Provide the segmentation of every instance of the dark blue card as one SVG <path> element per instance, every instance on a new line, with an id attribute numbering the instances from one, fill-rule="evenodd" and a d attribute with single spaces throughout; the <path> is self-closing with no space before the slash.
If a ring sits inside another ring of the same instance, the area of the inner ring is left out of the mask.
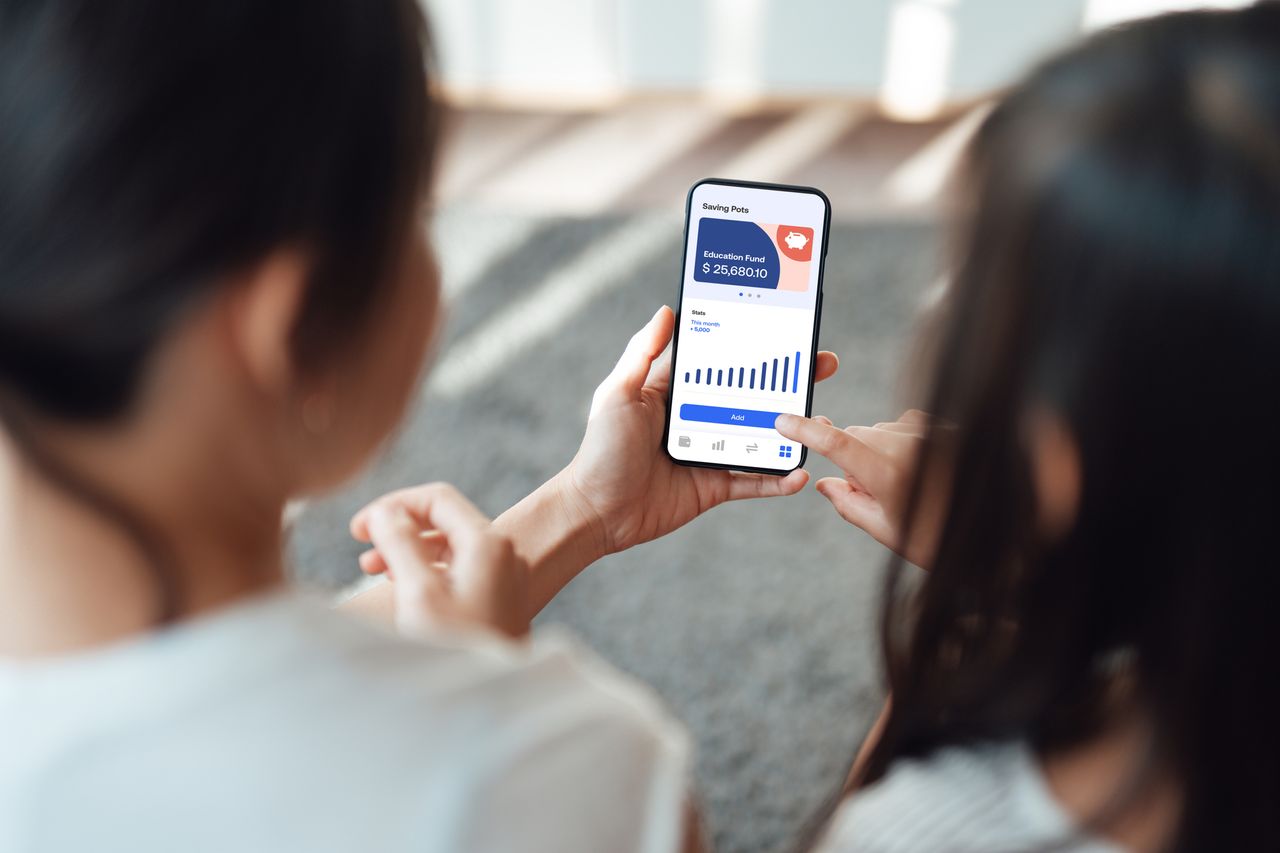
<path id="1" fill-rule="evenodd" d="M 693 278 L 700 282 L 735 286 L 774 289 L 778 287 L 780 268 L 778 252 L 770 235 L 758 225 L 752 222 L 703 217 L 699 224 Z"/>

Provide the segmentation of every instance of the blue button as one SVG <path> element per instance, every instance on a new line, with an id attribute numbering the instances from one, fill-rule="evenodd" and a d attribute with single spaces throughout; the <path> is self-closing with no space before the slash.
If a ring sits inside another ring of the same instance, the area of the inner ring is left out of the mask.
<path id="1" fill-rule="evenodd" d="M 689 404 L 682 404 L 679 412 L 681 419 L 687 421 L 772 429 L 780 413 L 747 409 L 719 407 Z"/>

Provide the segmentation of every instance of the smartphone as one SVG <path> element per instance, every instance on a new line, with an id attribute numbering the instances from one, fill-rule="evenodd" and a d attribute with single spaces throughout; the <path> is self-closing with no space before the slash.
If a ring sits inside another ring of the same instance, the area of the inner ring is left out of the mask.
<path id="1" fill-rule="evenodd" d="M 822 300 L 823 273 L 830 223 L 830 202 L 820 190 L 804 187 L 706 178 L 692 186 L 687 199 L 683 269 L 675 334 L 664 448 L 677 464 L 782 475 L 805 464 L 806 449 L 783 437 L 772 427 L 780 412 L 810 416 Z"/>

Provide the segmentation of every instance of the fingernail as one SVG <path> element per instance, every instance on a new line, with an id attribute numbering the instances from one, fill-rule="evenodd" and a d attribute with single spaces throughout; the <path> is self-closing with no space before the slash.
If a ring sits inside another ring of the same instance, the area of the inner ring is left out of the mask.
<path id="1" fill-rule="evenodd" d="M 783 413 L 778 416 L 775 421 L 775 428 L 779 431 L 785 431 L 794 428 L 799 420 L 797 416 L 791 414 Z"/>

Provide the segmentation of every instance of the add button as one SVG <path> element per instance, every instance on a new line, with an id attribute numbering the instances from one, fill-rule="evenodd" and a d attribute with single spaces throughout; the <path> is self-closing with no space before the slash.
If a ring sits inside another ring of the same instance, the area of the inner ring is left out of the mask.
<path id="1" fill-rule="evenodd" d="M 685 421 L 773 429 L 776 420 L 780 413 L 747 409 L 709 406 L 689 404 L 682 404 L 679 411 L 680 418 Z"/>

